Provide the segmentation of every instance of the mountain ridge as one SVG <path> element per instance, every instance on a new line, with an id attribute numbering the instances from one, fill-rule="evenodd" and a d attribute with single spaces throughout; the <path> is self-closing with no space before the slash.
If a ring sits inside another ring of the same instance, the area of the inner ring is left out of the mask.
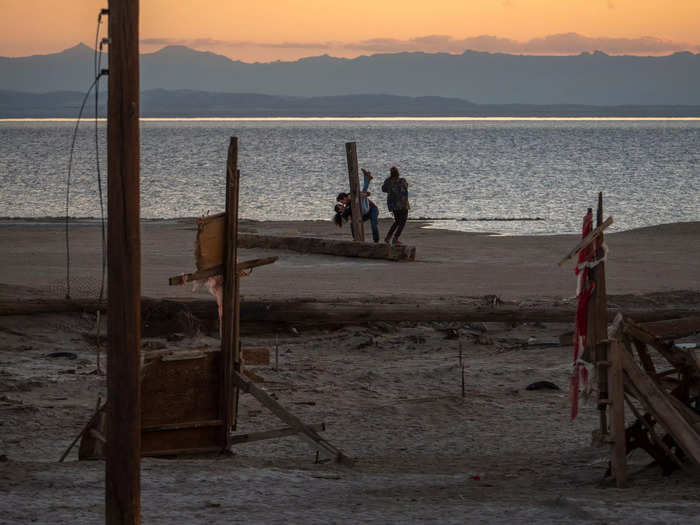
<path id="1" fill-rule="evenodd" d="M 376 93 L 410 97 L 433 96 L 466 100 L 479 104 L 594 105 L 700 105 L 700 53 L 678 52 L 664 56 L 609 55 L 600 51 L 562 56 L 519 55 L 465 50 L 462 54 L 410 52 L 365 55 L 350 59 L 322 55 L 289 62 L 249 63 L 234 61 L 224 56 L 183 46 L 167 46 L 157 51 L 141 55 L 141 89 L 145 91 L 154 89 L 181 90 L 314 97 Z M 0 89 L 23 92 L 82 91 L 92 83 L 94 51 L 83 43 L 58 53 L 17 58 L 0 57 Z"/>

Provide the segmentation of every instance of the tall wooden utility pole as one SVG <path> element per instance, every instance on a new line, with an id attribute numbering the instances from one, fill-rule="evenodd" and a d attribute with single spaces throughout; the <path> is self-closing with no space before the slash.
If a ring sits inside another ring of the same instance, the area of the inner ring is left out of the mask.
<path id="1" fill-rule="evenodd" d="M 236 137 L 231 137 L 228 152 L 226 182 L 226 209 L 225 218 L 223 298 L 222 317 L 221 358 L 223 378 L 221 393 L 221 407 L 224 424 L 223 444 L 227 451 L 231 445 L 231 439 L 230 432 L 235 425 L 237 414 L 238 389 L 233 387 L 232 376 L 234 370 L 240 372 L 239 301 L 239 276 L 237 270 L 238 210 L 240 179 L 240 173 L 237 168 L 238 152 L 238 141 Z"/>
<path id="2" fill-rule="evenodd" d="M 364 241 L 364 229 L 360 201 L 360 192 L 359 173 L 356 142 L 348 142 L 346 145 L 346 152 L 349 175 L 349 180 L 351 199 L 353 239 L 356 241 Z"/>
<path id="3" fill-rule="evenodd" d="M 141 391 L 140 386 L 140 305 L 141 283 L 140 259 L 139 162 L 139 0 L 109 0 L 109 87 L 108 110 L 108 368 L 107 378 L 108 398 L 106 460 L 106 500 L 105 515 L 107 524 L 140 524 Z"/>

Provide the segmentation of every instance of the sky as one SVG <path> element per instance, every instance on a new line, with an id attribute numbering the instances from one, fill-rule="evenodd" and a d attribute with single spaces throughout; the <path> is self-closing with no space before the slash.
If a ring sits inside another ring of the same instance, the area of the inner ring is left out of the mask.
<path id="1" fill-rule="evenodd" d="M 140 0 L 140 32 L 142 53 L 155 51 L 167 45 L 185 45 L 203 51 L 210 51 L 247 62 L 285 61 L 325 54 L 342 57 L 409 51 L 460 53 L 468 49 L 481 51 L 532 54 L 577 54 L 584 51 L 600 50 L 609 54 L 664 55 L 679 51 L 700 52 L 700 0 L 354 0 L 347 2 L 335 0 Z M 0 56 L 12 57 L 59 52 L 80 42 L 94 45 L 98 11 L 109 4 L 107 0 L 0 0 Z M 106 33 L 107 24 L 103 21 L 102 32 Z"/>

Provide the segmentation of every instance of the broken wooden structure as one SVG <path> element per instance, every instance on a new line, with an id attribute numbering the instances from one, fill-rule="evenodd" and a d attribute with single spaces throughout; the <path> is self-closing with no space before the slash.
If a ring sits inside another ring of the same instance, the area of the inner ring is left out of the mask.
<path id="1" fill-rule="evenodd" d="M 317 433 L 324 425 L 307 425 L 287 411 L 281 404 L 251 382 L 260 376 L 245 368 L 246 360 L 269 364 L 269 352 L 243 352 L 240 341 L 240 304 L 239 281 L 243 271 L 275 262 L 276 257 L 243 262 L 237 261 L 238 209 L 240 174 L 238 167 L 238 141 L 233 136 L 229 146 L 227 165 L 226 212 L 217 216 L 217 234 L 211 237 L 212 230 L 201 227 L 211 222 L 205 219 L 199 221 L 195 254 L 197 271 L 170 278 L 170 285 L 221 277 L 212 285 L 223 289 L 213 292 L 217 297 L 221 339 L 220 349 L 170 350 L 144 352 L 140 383 L 141 401 L 140 423 L 142 456 L 156 456 L 229 451 L 232 444 L 296 434 L 311 444 L 317 451 L 341 463 L 352 464 L 351 460 Z M 281 429 L 245 435 L 235 435 L 239 392 L 249 393 L 289 426 Z M 84 460 L 102 457 L 109 449 L 104 427 L 104 414 L 110 407 L 110 400 L 103 406 L 98 408 L 82 433 L 79 457 Z"/>
<path id="2" fill-rule="evenodd" d="M 598 433 L 601 441 L 611 445 L 611 459 L 608 473 L 612 475 L 618 488 L 627 486 L 627 455 L 637 448 L 645 449 L 666 475 L 678 468 L 686 469 L 700 467 L 700 361 L 695 344 L 687 345 L 676 344 L 675 340 L 700 332 L 700 315 L 694 315 L 643 323 L 618 313 L 611 325 L 607 327 L 606 291 L 604 253 L 594 253 L 599 262 L 590 270 L 595 287 L 587 306 L 587 333 L 584 360 L 593 362 L 598 393 L 597 404 L 600 416 Z M 602 194 L 598 196 L 597 228 L 590 232 L 559 264 L 564 262 L 595 242 L 599 250 L 602 246 L 603 231 L 612 222 L 612 218 L 602 222 Z M 633 417 L 631 425 L 626 426 L 626 408 Z"/>

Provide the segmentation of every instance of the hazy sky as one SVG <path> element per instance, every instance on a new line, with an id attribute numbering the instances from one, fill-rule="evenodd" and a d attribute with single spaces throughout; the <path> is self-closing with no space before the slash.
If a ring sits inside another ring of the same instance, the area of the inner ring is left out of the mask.
<path id="1" fill-rule="evenodd" d="M 323 54 L 348 57 L 381 52 L 412 51 L 460 53 L 466 49 L 531 54 L 572 54 L 599 49 L 611 54 L 657 55 L 682 50 L 700 52 L 700 0 L 354 0 L 346 2 L 335 0 L 141 0 L 141 52 L 154 51 L 168 44 L 181 44 L 226 55 L 234 59 L 248 61 L 294 60 L 302 57 Z M 99 9 L 108 5 L 107 0 L 0 0 L 0 56 L 21 56 L 57 52 L 81 42 L 92 46 Z"/>

